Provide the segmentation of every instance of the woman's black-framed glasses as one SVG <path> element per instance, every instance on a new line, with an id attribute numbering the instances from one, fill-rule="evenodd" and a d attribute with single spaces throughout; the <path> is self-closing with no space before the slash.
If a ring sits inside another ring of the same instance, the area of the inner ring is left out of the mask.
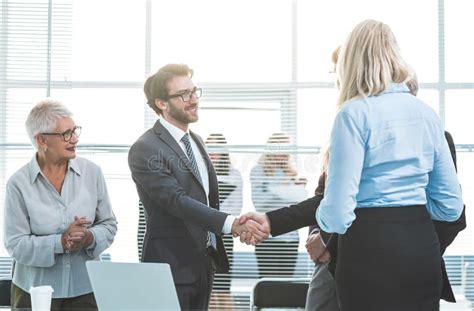
<path id="1" fill-rule="evenodd" d="M 65 142 L 69 142 L 72 138 L 73 135 L 75 135 L 78 139 L 81 134 L 82 127 L 80 126 L 76 126 L 71 129 L 69 129 L 61 133 L 39 133 L 42 135 L 58 135 L 62 137 L 62 138 Z"/>
<path id="2" fill-rule="evenodd" d="M 190 90 L 186 90 L 179 93 L 178 94 L 168 95 L 167 98 L 168 99 L 179 97 L 181 98 L 183 102 L 189 102 L 191 99 L 193 95 L 197 98 L 200 98 L 202 95 L 202 89 L 197 87 L 193 88 L 195 89 Z"/>

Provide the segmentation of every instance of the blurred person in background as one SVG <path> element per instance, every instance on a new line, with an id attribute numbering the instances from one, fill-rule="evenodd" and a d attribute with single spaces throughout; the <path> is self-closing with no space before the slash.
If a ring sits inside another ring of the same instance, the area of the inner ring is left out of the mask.
<path id="1" fill-rule="evenodd" d="M 223 134 L 217 133 L 212 133 L 207 137 L 206 142 L 209 152 L 209 156 L 214 166 L 217 176 L 219 188 L 219 192 L 220 210 L 229 214 L 237 216 L 241 213 L 243 201 L 242 192 L 243 185 L 242 176 L 240 172 L 232 166 L 231 160 L 227 148 L 227 141 Z M 214 281 L 214 293 L 218 300 L 219 305 L 217 309 L 223 309 L 227 306 L 232 305 L 232 297 L 230 293 L 233 262 L 233 251 L 234 243 L 232 235 L 223 235 L 224 246 L 228 254 L 230 268 L 228 273 L 216 273 Z M 211 151 L 213 146 L 218 150 Z"/>
<path id="2" fill-rule="evenodd" d="M 307 193 L 305 189 L 306 183 L 306 179 L 299 177 L 291 162 L 290 155 L 285 149 L 290 148 L 290 138 L 287 134 L 281 133 L 274 133 L 269 138 L 267 142 L 268 151 L 260 157 L 256 166 L 252 168 L 250 175 L 252 191 L 252 200 L 256 212 L 263 213 L 274 209 L 278 207 L 293 204 L 307 198 Z M 299 237 L 298 231 L 293 231 L 276 237 L 272 237 L 255 246 L 255 250 L 260 277 L 291 277 L 294 272 L 298 255 Z"/>

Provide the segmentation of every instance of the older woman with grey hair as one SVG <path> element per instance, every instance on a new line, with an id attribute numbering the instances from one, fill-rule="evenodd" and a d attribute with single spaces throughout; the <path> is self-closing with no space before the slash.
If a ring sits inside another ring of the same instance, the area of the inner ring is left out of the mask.
<path id="1" fill-rule="evenodd" d="M 15 261 L 11 295 L 12 308 L 31 308 L 29 292 L 30 287 L 49 285 L 53 287 L 52 309 L 69 309 L 96 310 L 97 306 L 92 291 L 85 264 L 89 260 L 98 260 L 98 256 L 112 244 L 117 228 L 117 223 L 110 204 L 104 177 L 99 167 L 86 159 L 76 157 L 76 148 L 82 127 L 76 125 L 69 110 L 59 102 L 47 99 L 38 103 L 29 113 L 26 123 L 26 128 L 31 141 L 37 150 L 30 162 L 18 170 L 9 180 L 6 187 L 4 240 L 6 248 Z"/>

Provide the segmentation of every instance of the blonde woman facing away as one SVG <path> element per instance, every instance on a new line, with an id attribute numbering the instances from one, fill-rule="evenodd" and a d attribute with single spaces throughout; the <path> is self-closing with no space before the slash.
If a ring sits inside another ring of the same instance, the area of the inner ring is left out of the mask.
<path id="1" fill-rule="evenodd" d="M 337 68 L 340 91 L 338 103 L 339 111 L 335 119 L 330 141 L 328 173 L 325 195 L 316 213 L 316 217 L 322 231 L 339 233 L 336 275 L 336 286 L 341 310 L 438 310 L 442 285 L 440 246 L 432 220 L 456 221 L 461 214 L 463 206 L 459 184 L 441 123 L 436 113 L 427 105 L 412 95 L 405 83 L 412 78 L 412 71 L 402 58 L 395 38 L 389 26 L 377 21 L 367 20 L 357 25 L 341 48 Z M 325 243 L 331 243 L 331 239 L 325 239 Z"/>

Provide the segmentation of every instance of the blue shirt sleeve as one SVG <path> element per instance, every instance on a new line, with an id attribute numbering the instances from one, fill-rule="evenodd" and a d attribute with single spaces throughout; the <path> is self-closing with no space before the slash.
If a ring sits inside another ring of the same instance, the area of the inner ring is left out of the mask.
<path id="1" fill-rule="evenodd" d="M 437 135 L 438 148 L 435 148 L 434 164 L 433 169 L 429 174 L 429 181 L 426 189 L 427 201 L 427 207 L 432 219 L 444 221 L 456 221 L 460 216 L 463 209 L 463 202 L 461 192 L 454 165 L 449 149 L 449 147 L 441 131 Z"/>
<path id="2" fill-rule="evenodd" d="M 335 119 L 331 136 L 329 154 L 329 161 L 327 183 L 324 198 L 321 202 L 320 206 L 317 210 L 316 219 L 322 230 L 342 234 L 350 227 L 355 217 L 354 211 L 357 203 L 356 197 L 358 193 L 360 180 L 364 162 L 365 152 L 365 141 L 364 120 L 355 121 L 353 117 L 343 110 L 339 112 Z"/>

